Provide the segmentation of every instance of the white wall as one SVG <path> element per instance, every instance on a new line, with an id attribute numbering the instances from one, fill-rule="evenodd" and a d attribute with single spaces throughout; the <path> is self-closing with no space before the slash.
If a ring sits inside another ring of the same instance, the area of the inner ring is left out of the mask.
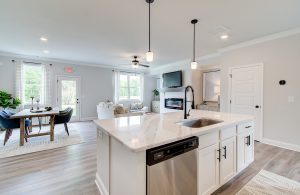
<path id="1" fill-rule="evenodd" d="M 98 67 L 75 65 L 46 61 L 38 61 L 48 64 L 52 63 L 52 80 L 51 87 L 53 96 L 52 97 L 52 106 L 56 106 L 56 76 L 61 75 L 80 76 L 81 80 L 81 119 L 84 120 L 92 119 L 97 117 L 96 106 L 100 101 L 104 101 L 108 100 L 113 101 L 113 73 L 111 69 Z M 0 90 L 5 90 L 15 95 L 15 65 L 11 61 L 12 59 L 21 60 L 14 58 L 10 57 L 0 56 Z M 152 91 L 156 86 L 156 79 L 151 77 L 145 76 L 145 91 L 144 95 L 145 99 L 144 104 L 149 106 L 152 99 Z M 67 66 L 70 66 L 74 68 L 74 73 L 70 74 L 65 73 L 63 69 Z"/>
<path id="2" fill-rule="evenodd" d="M 153 92 L 152 91 L 157 88 L 157 78 L 151 76 L 145 75 L 144 80 L 144 106 L 148 106 L 150 111 L 151 109 L 151 102 L 154 98 Z"/>
<path id="3" fill-rule="evenodd" d="M 262 62 L 264 65 L 264 121 L 263 125 L 264 131 L 264 138 L 267 139 L 300 146 L 300 130 L 299 126 L 300 98 L 300 75 L 300 34 L 271 41 L 226 52 L 220 57 L 221 71 L 221 111 L 228 111 L 228 71 L 231 66 L 252 64 Z M 287 81 L 287 85 L 281 87 L 278 83 L 280 79 L 284 79 Z M 295 103 L 289 103 L 288 101 L 288 96 L 295 96 Z"/>

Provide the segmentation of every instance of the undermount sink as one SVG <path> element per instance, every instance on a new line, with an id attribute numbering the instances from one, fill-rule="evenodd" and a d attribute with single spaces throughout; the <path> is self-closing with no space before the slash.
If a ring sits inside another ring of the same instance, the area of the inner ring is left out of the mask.
<path id="1" fill-rule="evenodd" d="M 212 125 L 217 124 L 222 122 L 224 121 L 214 119 L 206 118 L 201 118 L 199 119 L 193 119 L 185 121 L 180 122 L 178 123 L 177 124 L 188 127 L 195 128 L 199 128 Z"/>

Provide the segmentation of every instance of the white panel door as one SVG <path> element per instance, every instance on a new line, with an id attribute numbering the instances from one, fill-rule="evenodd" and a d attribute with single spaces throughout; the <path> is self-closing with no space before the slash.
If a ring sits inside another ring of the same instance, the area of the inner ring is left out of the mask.
<path id="1" fill-rule="evenodd" d="M 263 86 L 263 69 L 262 65 L 252 65 L 254 66 L 249 66 L 234 68 L 231 69 L 230 89 L 230 112 L 233 113 L 252 115 L 255 116 L 255 140 L 261 141 L 263 134 L 262 126 L 263 122 L 262 113 L 263 112 L 262 108 L 263 98 L 262 100 Z"/>
<path id="2" fill-rule="evenodd" d="M 221 141 L 220 145 L 221 155 L 222 153 L 220 164 L 220 185 L 222 185 L 226 183 L 228 181 L 235 175 L 236 171 L 236 138 L 234 135 L 234 137 Z"/>
<path id="3" fill-rule="evenodd" d="M 198 161 L 198 195 L 205 195 L 210 194 L 216 190 L 219 186 L 219 159 L 218 161 L 219 155 L 219 147 L 218 143 L 203 149 L 199 150 Z"/>
<path id="4" fill-rule="evenodd" d="M 63 110 L 69 107 L 73 108 L 73 112 L 71 120 L 74 121 L 79 121 L 80 119 L 80 77 L 79 77 L 57 76 L 57 103 L 60 110 Z"/>

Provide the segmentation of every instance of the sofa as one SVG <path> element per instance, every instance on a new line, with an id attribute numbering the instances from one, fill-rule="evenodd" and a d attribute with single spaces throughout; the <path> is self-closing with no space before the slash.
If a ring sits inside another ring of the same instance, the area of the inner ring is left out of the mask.
<path id="1" fill-rule="evenodd" d="M 97 106 L 98 119 L 105 119 L 114 118 L 131 116 L 135 116 L 142 115 L 148 112 L 149 112 L 149 108 L 142 105 L 142 103 L 138 102 L 133 102 L 128 106 L 130 107 L 126 107 L 122 104 L 115 104 L 112 102 L 108 102 L 110 101 L 106 102 L 100 102 Z"/>

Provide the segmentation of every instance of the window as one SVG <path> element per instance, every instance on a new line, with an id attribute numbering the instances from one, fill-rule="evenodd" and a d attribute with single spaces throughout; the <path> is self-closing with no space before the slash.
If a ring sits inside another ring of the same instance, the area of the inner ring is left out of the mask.
<path id="1" fill-rule="evenodd" d="M 118 95 L 117 101 L 124 100 L 138 100 L 142 101 L 142 79 L 143 79 L 142 75 L 138 74 L 125 73 L 121 72 L 121 73 L 115 75 L 118 77 L 117 82 L 118 82 L 116 86 L 117 87 L 116 91 Z"/>
<path id="2" fill-rule="evenodd" d="M 36 100 L 40 99 L 40 104 L 44 106 L 51 106 L 50 85 L 50 66 L 41 64 L 22 63 L 24 64 L 16 64 L 16 95 L 21 99 L 22 105 L 31 105 L 31 97 L 34 97 L 34 103 L 36 103 Z"/>
<path id="3" fill-rule="evenodd" d="M 39 99 L 41 104 L 45 103 L 44 99 L 45 89 L 45 75 L 44 66 L 30 65 L 24 65 L 23 68 L 23 74 L 22 72 L 23 79 L 23 83 L 22 81 L 23 87 L 22 100 L 23 104 L 31 104 L 31 97 L 35 97 L 35 102 L 38 98 Z"/>

